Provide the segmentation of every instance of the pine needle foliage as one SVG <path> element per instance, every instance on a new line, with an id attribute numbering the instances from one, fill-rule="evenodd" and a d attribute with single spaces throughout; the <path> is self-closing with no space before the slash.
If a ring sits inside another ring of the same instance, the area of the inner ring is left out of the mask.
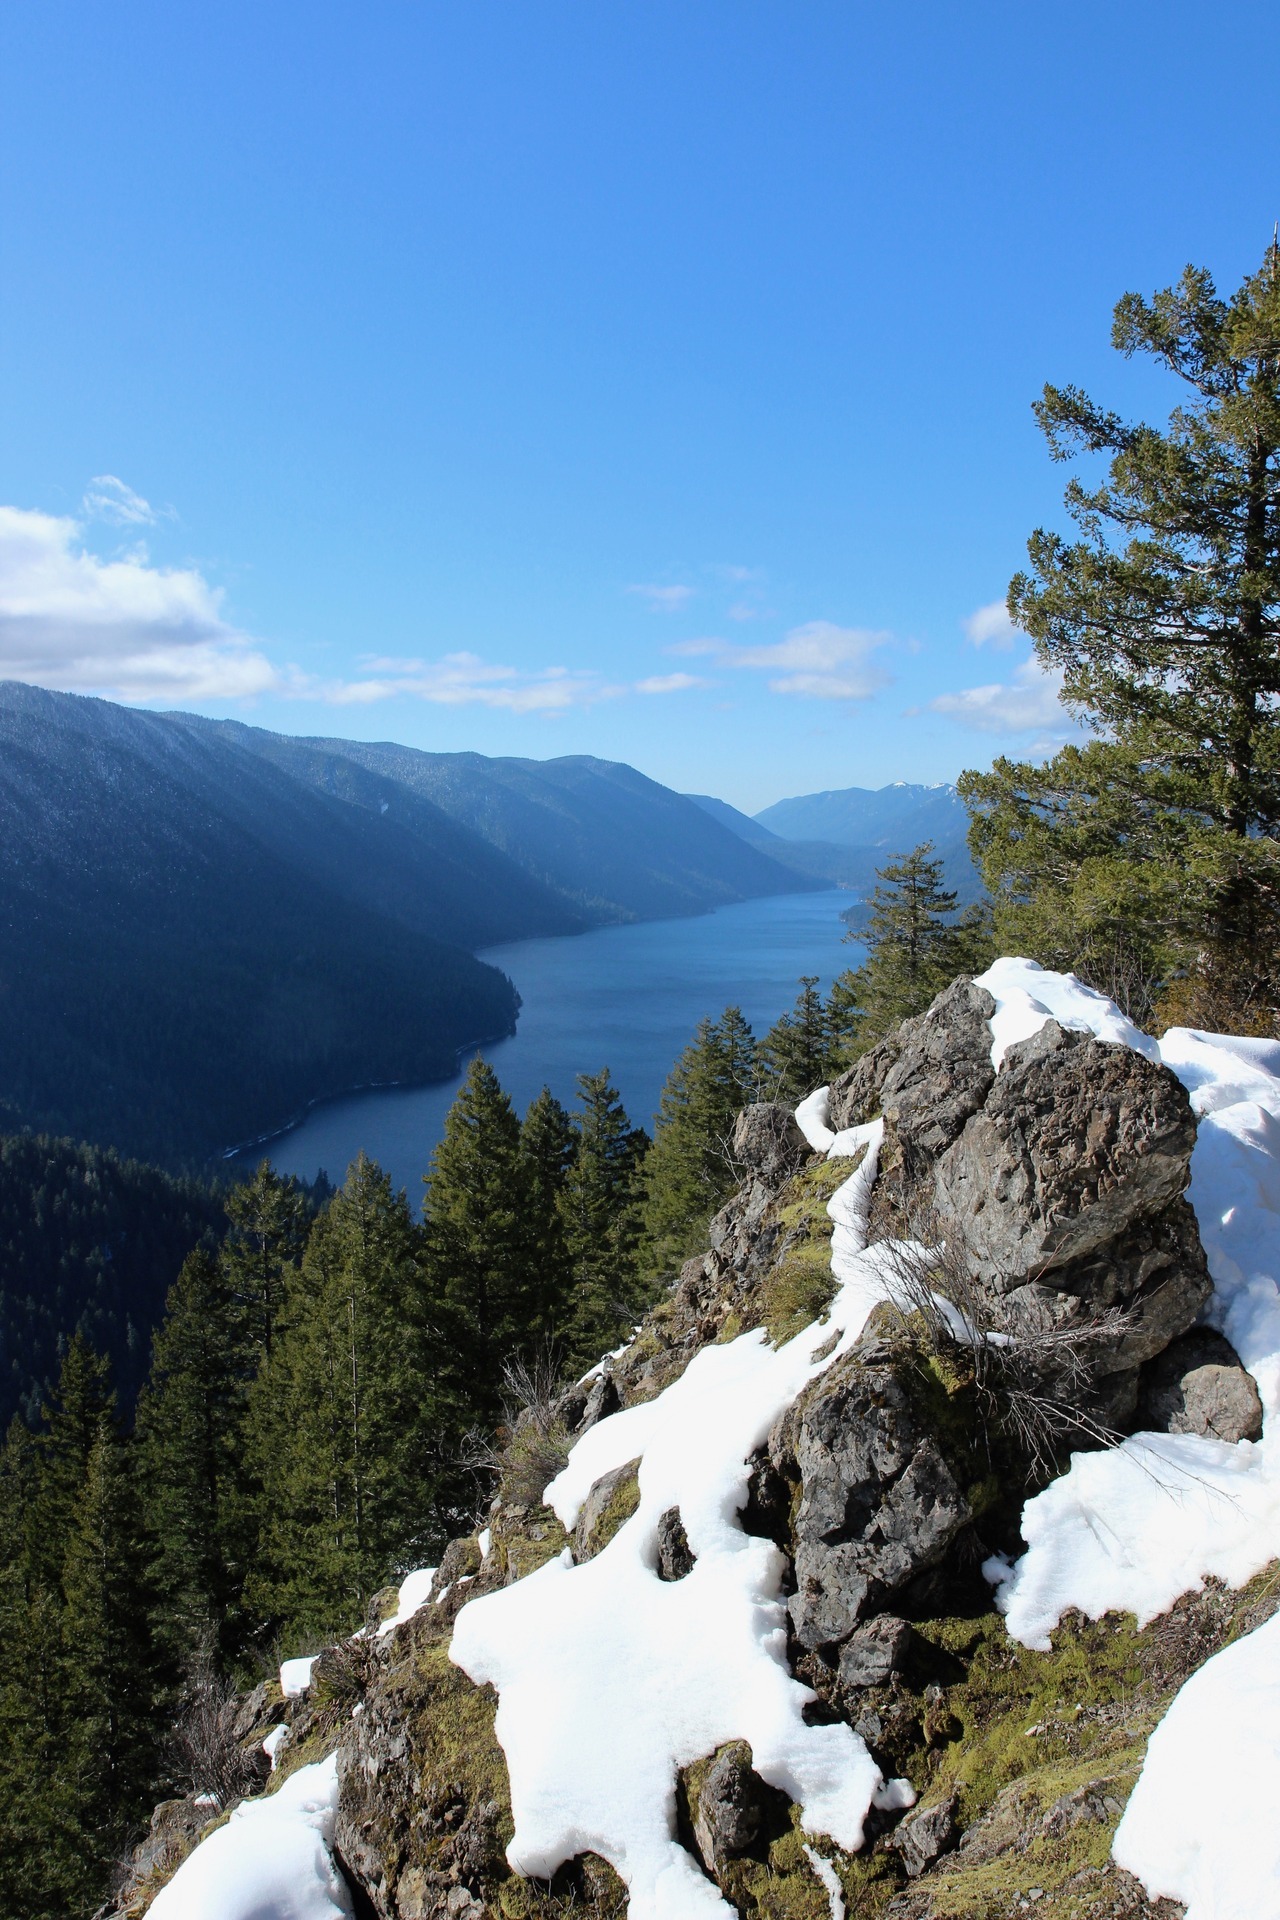
<path id="1" fill-rule="evenodd" d="M 1223 298 L 1206 271 L 1193 267 L 1149 300 L 1129 293 L 1115 307 L 1112 342 L 1126 358 L 1142 353 L 1182 383 L 1183 397 L 1162 429 L 1124 420 L 1074 387 L 1047 386 L 1035 410 L 1052 458 L 1106 461 L 1103 478 L 1073 477 L 1064 496 L 1077 536 L 1038 529 L 1028 542 L 1029 566 L 1010 585 L 1008 607 L 1089 736 L 1038 765 L 1000 758 L 988 774 L 967 773 L 959 784 L 974 816 L 969 840 L 995 902 L 1000 944 L 1100 980 L 1115 974 L 1131 982 L 1138 1015 L 1166 983 L 1181 976 L 1181 1014 L 1194 1013 L 1198 1000 L 1260 1032 L 1272 1028 L 1280 1001 L 1280 455 L 1280 249 L 1273 240 L 1258 271 Z"/>

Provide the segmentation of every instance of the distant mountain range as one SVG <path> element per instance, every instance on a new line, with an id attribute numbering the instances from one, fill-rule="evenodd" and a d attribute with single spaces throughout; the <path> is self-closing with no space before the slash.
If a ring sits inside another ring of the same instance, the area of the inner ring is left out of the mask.
<path id="1" fill-rule="evenodd" d="M 484 945 L 609 923 L 698 913 L 736 900 L 811 888 L 821 881 L 774 860 L 685 799 L 625 766 L 583 757 L 539 762 L 280 736 L 236 723 L 145 712 L 14 683 L 0 683 L 0 1130 L 29 1126 L 115 1146 L 166 1165 L 189 1163 L 287 1122 L 310 1101 L 361 1084 L 432 1079 L 450 1071 L 460 1046 L 512 1031 L 519 999 L 507 977 L 473 956 Z"/>
<path id="2" fill-rule="evenodd" d="M 876 869 L 925 841 L 931 841 L 943 862 L 946 881 L 966 903 L 981 894 L 981 883 L 967 848 L 968 813 L 953 784 L 926 785 L 898 782 L 880 789 L 847 788 L 783 799 L 752 817 L 709 795 L 688 796 L 729 830 L 776 861 L 867 895 L 876 884 Z"/>

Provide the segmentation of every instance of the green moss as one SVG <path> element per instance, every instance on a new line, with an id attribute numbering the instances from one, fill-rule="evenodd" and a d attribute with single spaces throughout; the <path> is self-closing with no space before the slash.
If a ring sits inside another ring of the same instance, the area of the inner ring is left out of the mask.
<path id="1" fill-rule="evenodd" d="M 597 1518 L 579 1556 L 582 1560 L 593 1558 L 605 1548 L 624 1524 L 637 1510 L 640 1500 L 637 1460 L 631 1463 L 611 1495 L 607 1504 Z"/>
<path id="2" fill-rule="evenodd" d="M 857 1160 L 823 1161 L 795 1176 L 788 1184 L 775 1207 L 775 1219 L 782 1232 L 782 1250 L 775 1265 L 758 1286 L 750 1303 L 753 1325 L 764 1325 L 774 1346 L 783 1344 L 826 1311 L 838 1290 L 830 1265 L 833 1224 L 827 1211 L 827 1203 L 856 1167 Z"/>

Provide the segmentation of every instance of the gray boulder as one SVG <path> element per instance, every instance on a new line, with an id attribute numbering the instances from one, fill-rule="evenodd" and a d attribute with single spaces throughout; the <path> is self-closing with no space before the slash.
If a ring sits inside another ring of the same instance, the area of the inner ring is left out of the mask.
<path id="1" fill-rule="evenodd" d="M 992 1064 L 990 1019 L 996 1011 L 993 996 L 969 979 L 959 978 L 935 998 L 926 1012 L 902 1023 L 897 1036 L 898 1056 L 886 1074 L 881 1090 L 881 1105 L 889 1131 L 899 1143 L 909 1173 L 929 1164 L 948 1148 L 984 1102 L 996 1077 Z"/>
<path id="2" fill-rule="evenodd" d="M 937 1163 L 934 1187 L 939 1222 L 956 1232 L 972 1269 L 1007 1290 L 1095 1253 L 1141 1221 L 1166 1211 L 1185 1191 L 1196 1128 L 1187 1094 L 1173 1073 L 1123 1046 L 1103 1043 L 1049 1021 L 1033 1038 L 1009 1050 L 1000 1077 Z"/>
<path id="3" fill-rule="evenodd" d="M 841 1649 L 838 1666 L 840 1682 L 846 1687 L 868 1687 L 885 1685 L 899 1669 L 910 1645 L 913 1630 L 907 1622 L 891 1614 L 881 1614 L 859 1627 Z"/>
<path id="4" fill-rule="evenodd" d="M 765 1787 L 752 1770 L 750 1748 L 743 1742 L 733 1742 L 718 1753 L 698 1796 L 693 1832 L 705 1866 L 714 1874 L 730 1859 L 746 1852 L 757 1840 L 763 1824 L 765 1809 Z"/>
<path id="5" fill-rule="evenodd" d="M 777 1422 L 769 1437 L 769 1458 L 776 1469 L 801 1488 L 793 1526 L 793 1554 L 797 1590 L 788 1603 L 796 1639 L 808 1650 L 833 1647 L 848 1639 L 866 1616 L 878 1612 L 917 1575 L 937 1565 L 972 1514 L 935 1440 L 921 1428 L 904 1387 L 879 1342 L 861 1343 L 817 1380 Z"/>
<path id="6" fill-rule="evenodd" d="M 657 1531 L 657 1570 L 659 1579 L 670 1582 L 684 1578 L 693 1568 L 695 1561 L 678 1508 L 672 1507 L 661 1514 Z"/>
<path id="7" fill-rule="evenodd" d="M 1262 1430 L 1262 1407 L 1255 1382 L 1241 1365 L 1235 1350 L 1223 1336 L 1208 1328 L 1195 1329 L 1174 1342 L 1144 1370 L 1137 1412 L 1139 1426 L 1148 1431 L 1200 1434 L 1233 1443 L 1260 1438 Z"/>
<path id="8" fill-rule="evenodd" d="M 789 1177 L 801 1167 L 809 1155 L 810 1149 L 789 1107 L 780 1103 L 755 1103 L 741 1110 L 735 1122 L 732 1146 L 734 1160 L 765 1182 L 777 1183 Z"/>
<path id="9" fill-rule="evenodd" d="M 907 1874 L 913 1878 L 918 1876 L 936 1860 L 955 1846 L 958 1838 L 957 1797 L 953 1794 L 940 1802 L 917 1808 L 907 1815 L 889 1838 L 888 1845 L 899 1853 Z"/>

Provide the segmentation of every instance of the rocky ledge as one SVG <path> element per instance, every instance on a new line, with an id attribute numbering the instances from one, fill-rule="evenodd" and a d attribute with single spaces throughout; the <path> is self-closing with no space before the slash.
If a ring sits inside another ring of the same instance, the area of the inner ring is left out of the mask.
<path id="1" fill-rule="evenodd" d="M 740 1914 L 825 1920 L 836 1887 L 852 1914 L 935 1920 L 1035 1912 L 1052 1920 L 1169 1920 L 1181 1909 L 1148 1898 L 1110 1859 L 1110 1842 L 1152 1730 L 1179 1686 L 1213 1651 L 1276 1610 L 1274 1577 L 1230 1592 L 1211 1583 L 1139 1632 L 1131 1617 L 1065 1617 L 1047 1653 L 1015 1645 L 993 1608 L 983 1562 L 1018 1552 L 1021 1508 L 1066 1455 L 1133 1427 L 1249 1439 L 1261 1429 L 1257 1389 L 1223 1336 L 1197 1323 L 1211 1289 L 1196 1220 L 1185 1198 L 1197 1125 L 1182 1085 L 1163 1065 L 1050 1022 L 991 1067 L 991 996 L 961 980 L 832 1087 L 832 1127 L 885 1119 L 871 1236 L 911 1246 L 900 1292 L 777 1420 L 752 1462 L 743 1528 L 774 1542 L 783 1557 L 791 1670 L 813 1690 L 807 1718 L 853 1727 L 885 1776 L 913 1782 L 916 1805 L 872 1812 L 861 1852 L 816 1860 L 787 1797 L 754 1774 L 750 1747 L 734 1741 L 683 1769 L 675 1783 L 678 1836 Z M 557 1401 L 528 1407 L 513 1424 L 484 1532 L 450 1542 L 426 1603 L 404 1623 L 379 1634 L 396 1594 L 379 1595 L 364 1633 L 320 1656 L 307 1693 L 287 1702 L 270 1686 L 239 1702 L 236 1735 L 249 1753 L 279 1724 L 275 1779 L 333 1752 L 340 1782 L 333 1850 L 361 1920 L 621 1914 L 627 1895 L 612 1867 L 588 1850 L 544 1883 L 515 1875 L 505 1860 L 513 1820 L 491 1689 L 474 1686 L 447 1657 L 454 1619 L 470 1599 L 511 1584 L 566 1548 L 579 1564 L 599 1553 L 637 1507 L 636 1465 L 618 1467 L 592 1487 L 570 1538 L 541 1495 L 578 1438 L 619 1411 L 655 1398 L 708 1346 L 760 1327 L 776 1345 L 821 1315 L 834 1296 L 827 1203 L 851 1167 L 812 1153 L 788 1110 L 757 1105 L 739 1116 L 734 1143 L 744 1183 L 629 1346 Z M 172 1801 L 159 1809 L 113 1912 L 136 1919 L 198 1836 L 210 1810 Z M 679 1581 L 693 1563 L 678 1509 L 659 1527 L 658 1576 Z M 986 1352 L 1022 1354 L 1021 1370 L 988 1366 Z"/>

